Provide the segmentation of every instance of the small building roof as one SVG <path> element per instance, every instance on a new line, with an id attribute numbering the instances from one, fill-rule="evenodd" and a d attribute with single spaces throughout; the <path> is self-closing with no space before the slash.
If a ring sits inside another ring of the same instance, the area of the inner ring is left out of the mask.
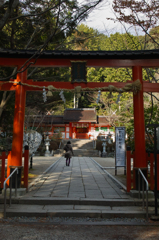
<path id="1" fill-rule="evenodd" d="M 97 123 L 96 111 L 95 108 L 75 108 L 73 109 L 66 109 L 64 112 L 64 116 L 63 120 L 65 123 L 70 122 L 86 122 Z"/>
<path id="2" fill-rule="evenodd" d="M 97 116 L 97 123 L 101 125 L 110 125 L 108 118 L 105 116 Z"/>

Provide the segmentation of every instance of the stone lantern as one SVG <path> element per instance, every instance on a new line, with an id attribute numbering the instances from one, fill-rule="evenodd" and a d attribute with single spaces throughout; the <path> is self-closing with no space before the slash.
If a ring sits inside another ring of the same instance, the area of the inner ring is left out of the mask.
<path id="1" fill-rule="evenodd" d="M 51 139 L 50 141 L 49 136 L 48 132 L 47 132 L 45 141 L 46 151 L 45 152 L 45 156 L 51 156 L 49 149 Z"/>
<path id="2" fill-rule="evenodd" d="M 106 148 L 107 144 L 106 143 L 106 139 L 101 140 L 104 142 L 102 144 L 103 148 L 102 157 L 106 157 L 107 155 Z"/>

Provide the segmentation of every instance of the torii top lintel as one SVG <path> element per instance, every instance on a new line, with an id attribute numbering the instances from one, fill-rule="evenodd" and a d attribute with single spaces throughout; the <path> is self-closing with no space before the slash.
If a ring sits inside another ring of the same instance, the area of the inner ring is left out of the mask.
<path id="1" fill-rule="evenodd" d="M 29 64 L 31 63 L 30 67 L 71 67 L 71 61 L 87 61 L 87 67 L 131 67 L 135 66 L 150 67 L 159 67 L 159 50 L 151 50 L 129 51 L 52 51 L 50 50 L 39 53 L 35 50 L 9 50 L 5 49 L 0 51 L 0 66 L 21 66 L 24 64 Z"/>

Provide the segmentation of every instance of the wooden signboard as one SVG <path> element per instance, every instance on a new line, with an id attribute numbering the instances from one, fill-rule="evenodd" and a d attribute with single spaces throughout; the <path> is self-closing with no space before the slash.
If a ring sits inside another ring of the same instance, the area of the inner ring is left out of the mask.
<path id="1" fill-rule="evenodd" d="M 81 62 L 74 61 L 76 62 L 70 62 L 72 63 L 71 72 L 71 78 L 72 76 L 71 82 L 74 83 L 80 83 L 82 82 L 87 83 L 86 75 L 87 73 L 86 66 L 86 62 L 84 61 L 79 61 Z"/>
<path id="2" fill-rule="evenodd" d="M 116 127 L 115 130 L 115 175 L 117 175 L 117 167 L 124 167 L 124 173 L 126 170 L 126 153 L 125 136 L 125 127 Z"/>

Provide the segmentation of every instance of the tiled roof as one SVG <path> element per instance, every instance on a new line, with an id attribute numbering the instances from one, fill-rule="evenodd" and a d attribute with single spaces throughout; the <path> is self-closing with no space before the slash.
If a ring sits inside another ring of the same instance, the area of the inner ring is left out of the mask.
<path id="1" fill-rule="evenodd" d="M 20 49 L 22 50 L 12 49 L 0 49 L 0 57 L 8 58 L 28 58 L 32 57 L 35 53 L 35 57 L 37 57 L 41 59 L 54 59 L 52 58 L 61 59 L 111 59 L 158 59 L 159 57 L 159 51 L 158 49 L 148 50 L 139 50 L 133 51 L 135 50 L 113 51 L 63 51 L 56 51 L 52 50 L 44 51 L 40 53 L 36 54 L 37 50 L 26 50 Z"/>
<path id="2" fill-rule="evenodd" d="M 106 116 L 98 116 L 97 118 L 97 122 L 98 124 L 109 125 L 109 122 Z"/>
<path id="3" fill-rule="evenodd" d="M 96 115 L 96 112 L 94 108 L 81 108 L 77 109 L 66 109 L 64 113 L 64 122 L 88 122 L 95 123 L 97 122 L 96 117 L 97 119 Z"/>

